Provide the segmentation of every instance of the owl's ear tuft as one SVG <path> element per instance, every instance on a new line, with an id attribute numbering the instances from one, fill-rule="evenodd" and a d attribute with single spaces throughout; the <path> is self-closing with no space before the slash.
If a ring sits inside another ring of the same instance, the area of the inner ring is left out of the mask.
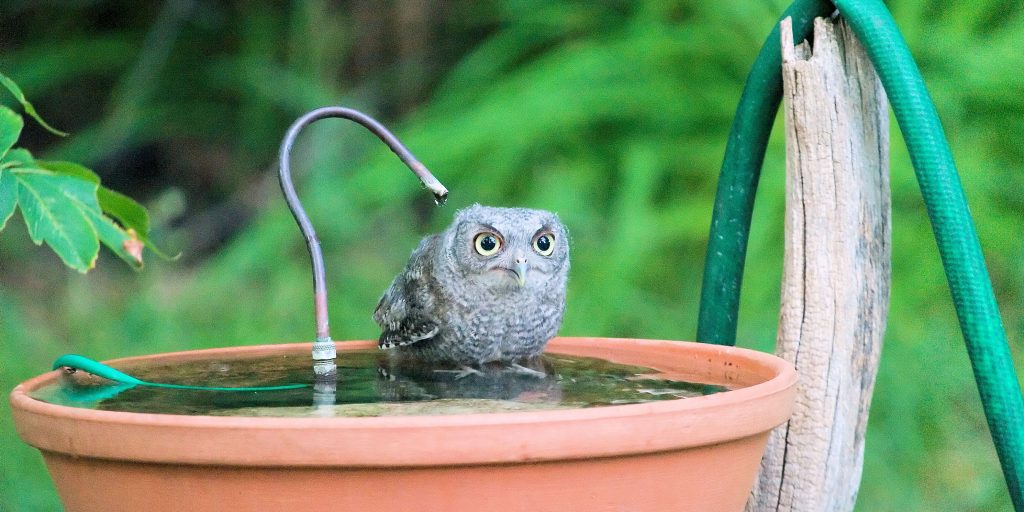
<path id="1" fill-rule="evenodd" d="M 478 203 L 474 203 L 470 205 L 461 209 L 456 212 L 455 219 L 456 223 L 463 221 L 468 217 L 473 216 L 478 216 L 480 212 L 484 207 Z"/>

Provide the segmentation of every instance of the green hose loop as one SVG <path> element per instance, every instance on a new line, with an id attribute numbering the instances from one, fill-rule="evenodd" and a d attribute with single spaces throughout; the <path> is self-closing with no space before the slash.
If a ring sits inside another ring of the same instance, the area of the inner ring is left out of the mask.
<path id="1" fill-rule="evenodd" d="M 878 0 L 836 0 L 836 5 L 866 49 L 881 79 L 906 142 L 934 232 L 988 422 L 1015 508 L 1024 511 L 1024 495 L 1020 486 L 1024 481 L 1024 404 L 1005 333 L 978 238 L 952 156 L 936 111 L 907 45 L 886 7 Z"/>
<path id="2" fill-rule="evenodd" d="M 740 290 L 754 200 L 766 147 L 782 95 L 780 33 L 777 22 L 757 56 L 745 84 L 729 136 L 718 183 L 706 255 L 696 340 L 725 345 L 734 345 L 737 326 Z M 792 17 L 795 43 L 811 37 L 814 17 L 829 15 L 835 8 L 831 3 L 821 0 L 796 0 L 780 18 Z"/>
<path id="3" fill-rule="evenodd" d="M 864 46 L 880 77 L 906 142 L 936 239 L 990 429 L 1014 507 L 1019 512 L 1024 511 L 1024 403 L 980 245 L 952 157 L 933 104 L 909 50 L 886 7 L 878 0 L 835 0 L 835 4 Z M 714 212 L 705 271 L 703 290 L 698 328 L 698 340 L 734 344 L 741 278 L 753 200 L 767 136 L 779 104 L 781 77 L 779 59 L 769 60 L 764 53 L 779 53 L 778 32 L 773 32 L 758 58 L 743 94 L 723 165 Z M 820 2 L 796 1 L 785 14 L 792 15 L 795 39 L 804 39 L 811 29 L 813 17 L 828 11 Z M 760 98 L 747 93 L 753 88 L 762 88 Z M 757 123 L 756 128 L 736 127 L 739 123 Z M 752 113 L 760 114 L 757 119 L 739 119 Z M 744 140 L 741 136 L 747 132 L 757 135 Z M 736 183 L 750 187 L 736 190 Z"/>
<path id="4" fill-rule="evenodd" d="M 133 386 L 144 386 L 173 389 L 211 391 L 230 391 L 253 392 L 286 390 L 310 387 L 306 384 L 290 384 L 274 386 L 248 387 L 219 387 L 197 386 L 147 382 L 122 372 L 116 369 L 86 357 L 74 354 L 67 354 L 59 357 L 53 364 L 53 370 L 64 367 L 81 370 L 118 383 Z"/>

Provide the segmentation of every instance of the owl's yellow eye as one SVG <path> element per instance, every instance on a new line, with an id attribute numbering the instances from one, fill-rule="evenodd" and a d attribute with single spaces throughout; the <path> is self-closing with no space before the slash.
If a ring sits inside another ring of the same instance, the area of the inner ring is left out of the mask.
<path id="1" fill-rule="evenodd" d="M 534 241 L 534 248 L 540 255 L 547 256 L 553 254 L 555 238 L 553 234 L 549 233 L 544 233 L 536 238 Z"/>
<path id="2" fill-rule="evenodd" d="M 501 240 L 496 234 L 489 232 L 481 232 L 474 239 L 474 246 L 476 251 L 483 256 L 489 256 L 493 255 L 499 251 L 501 247 Z"/>

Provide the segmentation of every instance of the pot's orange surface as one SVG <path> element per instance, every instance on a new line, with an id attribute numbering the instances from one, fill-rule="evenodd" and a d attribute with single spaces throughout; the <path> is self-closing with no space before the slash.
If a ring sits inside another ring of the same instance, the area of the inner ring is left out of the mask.
<path id="1" fill-rule="evenodd" d="M 548 352 L 608 359 L 620 363 L 650 367 L 692 381 L 743 387 L 735 390 L 697 398 L 595 408 L 487 414 L 361 418 L 266 418 L 159 415 L 90 410 L 53 405 L 29 398 L 28 392 L 57 379 L 57 372 L 50 372 L 18 385 L 10 396 L 17 431 L 24 441 L 40 449 L 67 511 L 184 511 L 305 510 L 474 511 L 741 511 L 754 481 L 769 430 L 788 420 L 794 402 L 796 374 L 786 361 L 755 351 L 698 343 L 612 338 L 556 338 L 549 343 Z M 252 356 L 309 352 L 309 343 L 193 351 L 124 359 L 112 362 L 122 368 L 141 361 L 164 363 L 216 356 Z M 374 342 L 339 342 L 338 352 L 370 348 Z"/>

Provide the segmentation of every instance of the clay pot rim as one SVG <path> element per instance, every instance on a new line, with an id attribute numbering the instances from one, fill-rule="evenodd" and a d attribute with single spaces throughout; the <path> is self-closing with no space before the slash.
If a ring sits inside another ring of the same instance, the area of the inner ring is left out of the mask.
<path id="1" fill-rule="evenodd" d="M 9 396 L 16 420 L 20 437 L 38 448 L 76 455 L 164 462 L 179 456 L 181 440 L 164 446 L 159 439 L 150 442 L 146 453 L 129 452 L 114 439 L 104 439 L 132 426 L 149 431 L 188 431 L 196 452 L 185 455 L 185 463 L 259 465 L 270 464 L 268 444 L 285 435 L 293 452 L 284 456 L 284 463 L 298 466 L 330 464 L 356 466 L 467 464 L 617 455 L 706 445 L 757 434 L 785 422 L 791 413 L 797 375 L 791 364 L 771 355 L 747 349 L 689 342 L 617 338 L 554 338 L 548 352 L 603 356 L 594 352 L 622 353 L 623 362 L 650 366 L 667 356 L 689 358 L 691 363 L 715 365 L 734 360 L 749 377 L 765 380 L 743 388 L 696 398 L 579 409 L 421 416 L 297 418 L 189 416 L 90 410 L 51 404 L 30 398 L 26 393 L 57 378 L 58 372 L 49 372 L 21 383 Z M 186 351 L 125 358 L 110 361 L 119 364 L 164 357 L 206 357 L 223 353 L 238 355 L 308 350 L 310 343 L 300 343 Z M 212 453 L 219 445 L 231 444 L 227 436 L 242 429 L 249 433 L 245 453 L 224 456 Z M 91 436 L 88 443 L 67 438 L 60 425 L 75 429 L 96 428 L 103 433 Z M 346 443 L 344 461 L 322 449 L 329 436 Z M 339 351 L 372 347 L 374 342 L 338 342 Z M 630 356 L 639 354 L 652 360 L 638 362 Z M 518 433 L 510 437 L 505 427 L 513 427 Z"/>

